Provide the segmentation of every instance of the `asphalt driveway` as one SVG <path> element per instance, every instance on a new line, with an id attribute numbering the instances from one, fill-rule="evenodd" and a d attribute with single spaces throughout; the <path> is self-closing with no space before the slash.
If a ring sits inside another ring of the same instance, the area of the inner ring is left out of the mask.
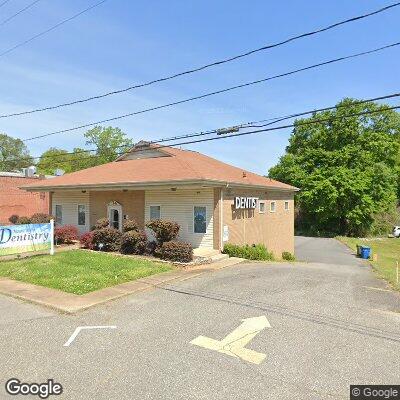
<path id="1" fill-rule="evenodd" d="M 337 240 L 332 238 L 320 238 L 300 236 L 295 236 L 295 255 L 297 260 L 301 261 L 342 265 L 363 265 L 363 262 L 355 257 L 353 252 L 345 245 Z"/>
<path id="2" fill-rule="evenodd" d="M 385 289 L 384 284 L 375 278 L 368 265 L 316 263 L 248 263 L 205 274 L 192 279 L 124 298 L 73 316 L 63 315 L 0 295 L 0 355 L 0 399 L 19 399 L 4 392 L 4 382 L 13 376 L 27 382 L 43 382 L 51 377 L 64 386 L 64 393 L 59 399 L 222 399 L 349 399 L 349 384 L 380 384 L 399 383 L 400 347 L 400 297 Z M 243 346 L 264 359 L 258 364 L 242 357 L 244 351 L 228 354 L 212 349 L 213 345 L 230 337 L 229 345 Z M 64 346 L 78 326 L 115 326 L 115 329 L 83 330 L 68 347 Z M 254 319 L 268 322 L 261 329 L 248 327 Z M 209 347 L 192 344 L 199 336 Z"/>

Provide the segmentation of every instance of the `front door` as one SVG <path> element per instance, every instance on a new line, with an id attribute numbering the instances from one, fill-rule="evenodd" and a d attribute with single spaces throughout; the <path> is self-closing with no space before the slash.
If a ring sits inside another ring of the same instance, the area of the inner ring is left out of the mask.
<path id="1" fill-rule="evenodd" d="M 119 205 L 109 205 L 108 208 L 108 215 L 110 226 L 110 227 L 115 229 L 122 230 L 122 207 Z"/>

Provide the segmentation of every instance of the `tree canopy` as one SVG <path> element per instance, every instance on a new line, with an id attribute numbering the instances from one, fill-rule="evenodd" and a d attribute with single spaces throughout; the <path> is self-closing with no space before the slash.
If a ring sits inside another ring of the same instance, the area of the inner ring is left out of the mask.
<path id="1" fill-rule="evenodd" d="M 127 137 L 125 133 L 120 128 L 96 126 L 85 133 L 86 143 L 88 145 L 92 145 L 96 146 L 96 150 L 97 164 L 101 164 L 113 161 L 122 153 L 126 151 L 133 146 L 133 141 Z"/>
<path id="2" fill-rule="evenodd" d="M 0 133 L 0 171 L 9 171 L 18 170 L 30 166 L 33 162 L 33 160 L 29 153 L 29 151 L 24 143 L 19 139 L 13 138 L 3 133 Z"/>
<path id="3" fill-rule="evenodd" d="M 66 173 L 73 172 L 96 165 L 96 159 L 91 154 L 80 148 L 74 148 L 73 152 L 53 147 L 51 147 L 42 154 L 37 164 L 38 172 L 45 174 L 53 175 L 56 169 L 61 169 Z"/>
<path id="4" fill-rule="evenodd" d="M 316 232 L 328 232 L 338 234 L 361 235 L 369 233 L 381 215 L 393 215 L 396 207 L 399 192 L 400 150 L 399 140 L 400 126 L 400 115 L 392 110 L 384 110 L 387 106 L 374 103 L 357 104 L 357 100 L 347 98 L 340 102 L 335 110 L 316 113 L 309 118 L 297 120 L 284 155 L 276 166 L 270 169 L 268 176 L 301 188 L 296 198 L 300 214 L 299 223 L 301 228 Z M 378 111 L 367 115 L 357 116 L 345 116 L 369 111 Z"/>

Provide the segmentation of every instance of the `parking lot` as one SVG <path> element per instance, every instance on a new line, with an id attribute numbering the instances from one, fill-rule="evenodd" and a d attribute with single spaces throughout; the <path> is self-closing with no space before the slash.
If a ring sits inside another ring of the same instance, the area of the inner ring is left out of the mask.
<path id="1" fill-rule="evenodd" d="M 64 392 L 59 398 L 84 399 L 224 399 L 232 398 L 249 399 L 259 398 L 294 399 L 349 398 L 349 384 L 395 383 L 399 381 L 400 345 L 400 296 L 388 290 L 383 283 L 375 278 L 367 264 L 355 260 L 349 252 L 348 263 L 246 263 L 124 298 L 72 316 L 60 314 L 44 308 L 1 296 L 0 349 L 2 356 L 0 398 L 16 398 L 5 393 L 4 384 L 11 376 L 26 382 L 45 382 L 49 377 L 62 384 Z"/>

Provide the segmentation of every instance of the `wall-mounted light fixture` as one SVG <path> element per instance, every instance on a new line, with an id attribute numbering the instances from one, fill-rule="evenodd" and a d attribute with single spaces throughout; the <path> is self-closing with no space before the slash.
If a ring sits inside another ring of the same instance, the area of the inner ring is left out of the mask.
<path id="1" fill-rule="evenodd" d="M 178 190 L 176 189 L 178 188 L 175 187 L 171 188 L 171 191 L 175 191 L 174 192 Z"/>

